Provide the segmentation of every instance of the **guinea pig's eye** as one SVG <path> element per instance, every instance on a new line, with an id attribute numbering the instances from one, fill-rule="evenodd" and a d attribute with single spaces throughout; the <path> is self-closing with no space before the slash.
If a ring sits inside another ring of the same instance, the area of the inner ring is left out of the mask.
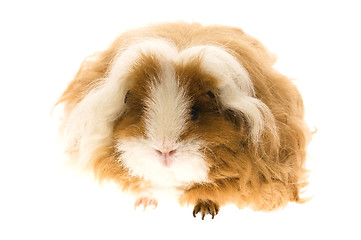
<path id="1" fill-rule="evenodd" d="M 191 120 L 194 121 L 198 119 L 199 115 L 199 109 L 195 107 L 192 107 L 191 111 L 190 115 L 191 113 Z"/>
<path id="2" fill-rule="evenodd" d="M 126 94 L 124 99 L 124 103 L 128 103 L 127 102 L 130 92 L 130 90 L 128 90 Z"/>
<path id="3" fill-rule="evenodd" d="M 215 94 L 211 91 L 208 91 L 207 94 L 210 98 L 214 99 L 215 98 Z"/>

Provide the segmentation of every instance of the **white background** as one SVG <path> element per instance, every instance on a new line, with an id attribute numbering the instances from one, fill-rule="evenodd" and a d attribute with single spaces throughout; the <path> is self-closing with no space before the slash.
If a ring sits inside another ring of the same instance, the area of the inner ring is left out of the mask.
<path id="1" fill-rule="evenodd" d="M 361 239 L 360 228 L 360 139 L 361 135 L 360 100 L 361 63 L 360 8 L 356 1 L 195 1 L 155 1 L 110 1 L 0 1 L 0 138 L 1 142 L 0 169 L 0 239 L 197 239 L 316 239 L 330 237 L 346 239 Z M 239 27 L 265 44 L 270 50 L 278 55 L 277 69 L 295 80 L 304 98 L 307 113 L 306 118 L 310 126 L 318 129 L 309 148 L 310 159 L 307 164 L 311 172 L 308 194 L 314 196 L 311 201 L 303 205 L 291 204 L 284 209 L 271 213 L 254 212 L 248 209 L 240 210 L 232 206 L 222 208 L 215 221 L 194 219 L 191 214 L 192 208 L 182 208 L 173 204 L 160 202 L 158 209 L 144 212 L 134 211 L 132 201 L 113 186 L 100 187 L 88 178 L 78 176 L 74 171 L 61 167 L 63 157 L 56 139 L 56 118 L 50 116 L 51 108 L 74 75 L 84 57 L 104 48 L 122 31 L 152 23 L 176 20 L 194 21 L 206 24 L 225 24 Z"/>

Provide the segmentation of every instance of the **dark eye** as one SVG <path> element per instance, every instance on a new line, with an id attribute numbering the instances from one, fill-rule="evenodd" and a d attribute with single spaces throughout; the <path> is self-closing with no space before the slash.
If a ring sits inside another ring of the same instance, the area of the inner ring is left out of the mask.
<path id="1" fill-rule="evenodd" d="M 126 94 L 124 99 L 124 103 L 127 103 L 128 97 L 129 97 L 130 91 L 128 90 Z"/>
<path id="2" fill-rule="evenodd" d="M 199 115 L 199 109 L 195 107 L 192 107 L 191 111 L 190 115 L 191 113 L 191 120 L 194 121 L 198 119 Z"/>
<path id="3" fill-rule="evenodd" d="M 215 98 L 215 94 L 211 91 L 208 91 L 207 94 L 210 98 L 214 99 Z"/>

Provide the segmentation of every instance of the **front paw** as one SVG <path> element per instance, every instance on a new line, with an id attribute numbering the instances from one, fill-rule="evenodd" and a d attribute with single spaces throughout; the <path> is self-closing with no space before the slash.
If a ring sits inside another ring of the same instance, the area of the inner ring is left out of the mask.
<path id="1" fill-rule="evenodd" d="M 193 213 L 193 215 L 195 218 L 197 213 L 201 213 L 202 217 L 202 220 L 204 220 L 205 215 L 208 214 L 212 215 L 212 219 L 214 219 L 214 216 L 218 214 L 220 208 L 219 204 L 210 200 L 198 200 L 197 203 L 194 208 Z"/>
<path id="2" fill-rule="evenodd" d="M 152 206 L 153 206 L 153 209 L 157 208 L 158 202 L 156 199 L 154 199 L 146 197 L 141 197 L 136 200 L 134 206 L 136 210 L 139 206 L 142 206 L 143 207 L 143 211 L 145 211 L 147 207 Z"/>

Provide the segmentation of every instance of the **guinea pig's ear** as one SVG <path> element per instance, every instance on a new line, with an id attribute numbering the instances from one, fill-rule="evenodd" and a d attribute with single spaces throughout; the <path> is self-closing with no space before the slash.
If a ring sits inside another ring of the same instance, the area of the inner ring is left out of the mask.
<path id="1" fill-rule="evenodd" d="M 114 54 L 109 51 L 103 54 L 112 54 L 112 56 L 101 56 L 101 58 L 97 55 L 91 59 L 92 62 L 90 66 L 88 61 L 87 67 L 81 69 L 76 78 L 70 84 L 68 88 L 64 93 L 59 102 L 64 104 L 64 116 L 62 128 L 62 133 L 66 151 L 76 154 L 77 162 L 82 166 L 86 166 L 91 158 L 93 151 L 100 147 L 110 143 L 112 135 L 114 121 L 122 115 L 125 109 L 125 100 L 127 92 L 131 86 L 131 82 L 127 78 L 128 72 L 138 56 L 133 50 L 124 50 Z M 103 74 L 97 74 L 94 70 L 103 71 Z M 109 62 L 103 63 L 105 58 Z"/>
<path id="2" fill-rule="evenodd" d="M 252 96 L 247 95 L 234 84 L 228 84 L 219 88 L 221 102 L 224 108 L 229 109 L 236 112 L 240 112 L 245 117 L 247 122 L 250 127 L 250 137 L 253 143 L 255 144 L 260 141 L 262 135 L 266 129 L 269 131 L 273 139 L 277 141 L 278 137 L 274 118 L 269 108 L 260 100 Z"/>
<path id="3" fill-rule="evenodd" d="M 196 51 L 193 48 L 192 52 L 201 51 L 202 53 L 202 69 L 214 76 L 217 80 L 217 86 L 219 90 L 220 101 L 224 108 L 229 109 L 236 112 L 240 112 L 246 119 L 250 128 L 250 137 L 254 143 L 257 143 L 266 128 L 274 140 L 277 141 L 278 137 L 274 117 L 269 107 L 256 97 L 252 80 L 251 80 L 247 71 L 237 59 L 230 53 L 221 47 L 211 46 L 202 46 Z"/>
<path id="4" fill-rule="evenodd" d="M 66 149 L 68 151 L 77 153 L 78 163 L 84 166 L 87 165 L 93 151 L 104 144 L 109 143 L 112 134 L 113 122 L 124 112 L 124 99 L 128 90 L 125 82 L 123 80 L 119 85 L 114 82 L 115 76 L 111 72 L 108 76 L 102 79 L 98 79 L 94 87 L 67 113 L 65 112 L 62 131 Z"/>

